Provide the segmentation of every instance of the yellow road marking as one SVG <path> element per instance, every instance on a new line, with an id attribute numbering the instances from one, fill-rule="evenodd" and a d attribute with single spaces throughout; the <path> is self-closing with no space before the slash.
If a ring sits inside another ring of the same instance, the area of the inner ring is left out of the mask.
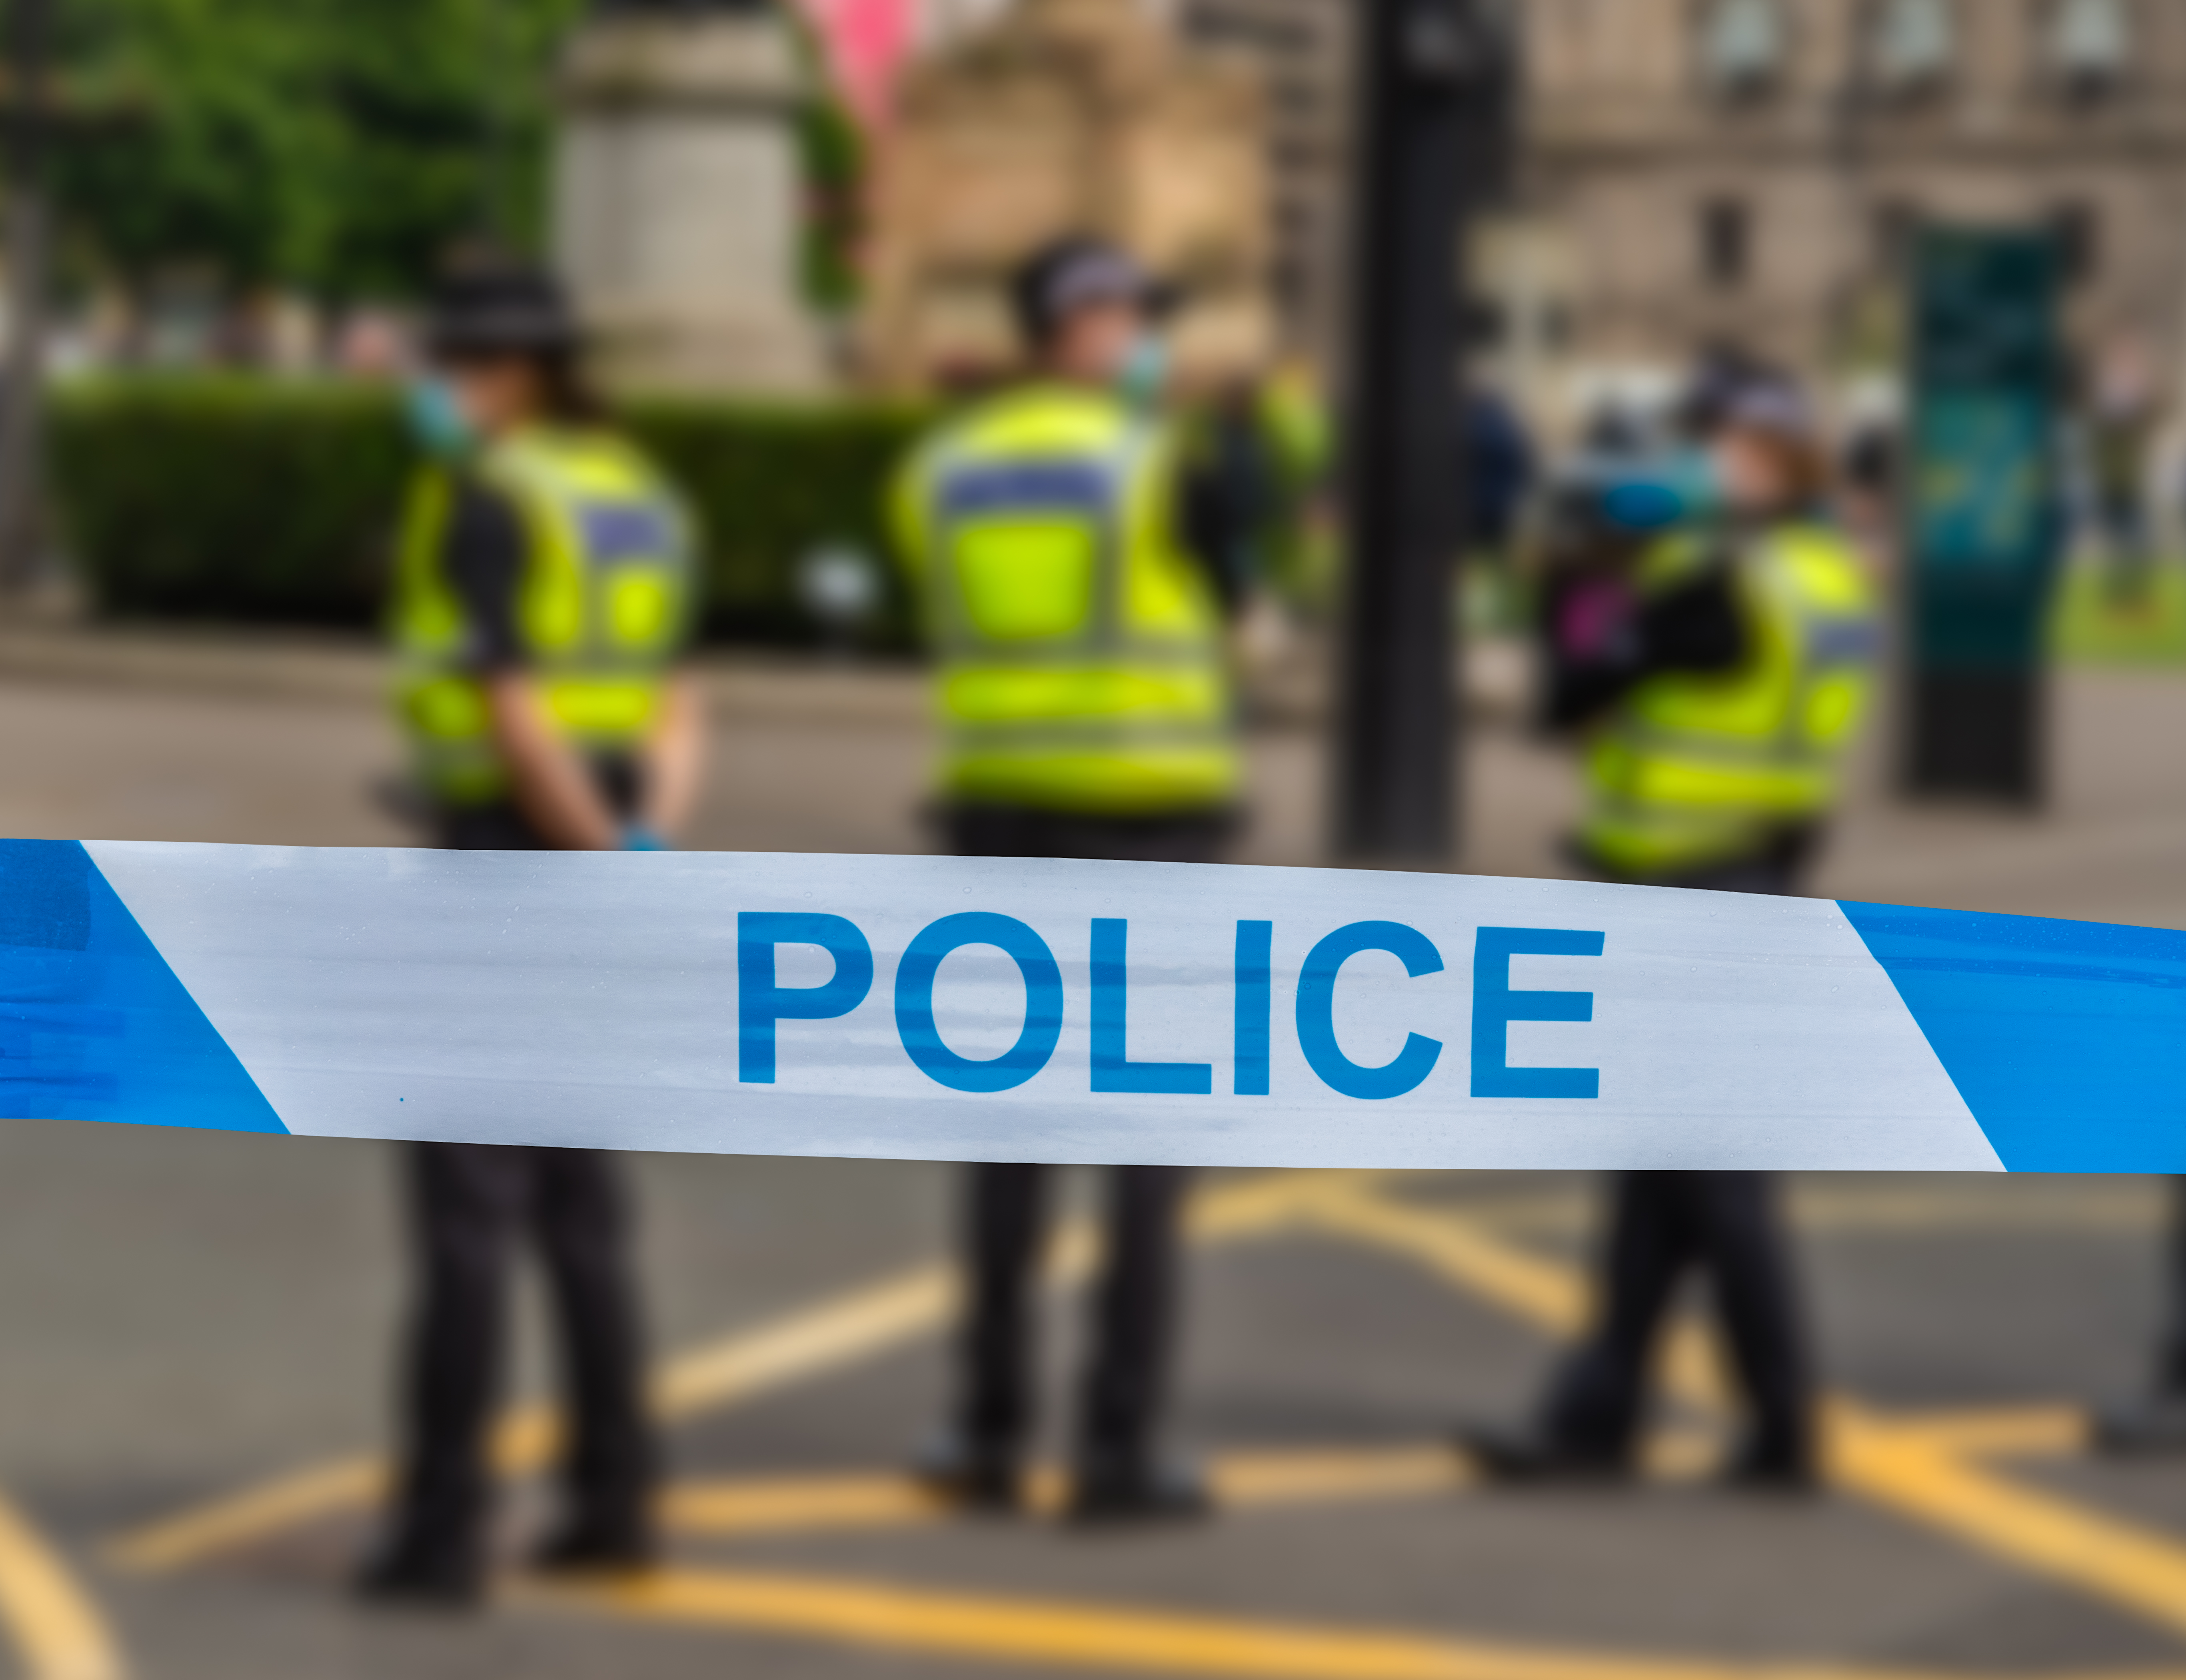
<path id="1" fill-rule="evenodd" d="M 1998 1477 L 1968 1455 L 1996 1444 L 2053 1443 L 2066 1432 L 2054 1414 L 1992 1431 L 1984 1448 L 1979 1429 L 1951 1430 L 1918 1423 L 1903 1425 L 1841 1397 L 1829 1403 L 1829 1460 L 1833 1478 L 1852 1492 L 1998 1557 L 2099 1596 L 2186 1635 L 2186 1545 L 2170 1536 Z M 1568 1336 L 1583 1322 L 1586 1295 L 1580 1277 L 1568 1267 L 1510 1246 L 1457 1215 L 1337 1189 L 1314 1201 L 1309 1212 L 1314 1224 L 1408 1255 L 1468 1289 L 1556 1334 Z M 1674 1330 L 1665 1376 L 1685 1399 L 1716 1408 L 1723 1404 L 1722 1382 L 1689 1320 Z"/>
<path id="2" fill-rule="evenodd" d="M 981 1597 L 773 1575 L 676 1571 L 569 1595 L 627 1613 L 964 1656 L 1286 1680 L 1892 1680 L 1890 1672 L 1831 1664 L 1630 1660 L 1359 1630 L 1322 1629 Z M 2186 1631 L 2186 1545 L 1988 1475 L 1971 1457 L 2071 1451 L 2076 1420 L 2062 1408 L 1897 1420 L 1837 1400 L 1830 1408 L 1833 1470 L 1848 1488 L 1981 1547 Z M 1374 1193 L 1379 1174 L 1277 1174 L 1224 1186 L 1194 1207 L 1194 1238 L 1214 1241 L 1273 1230 L 1297 1220 L 1401 1254 L 1554 1334 L 1578 1334 L 1587 1313 L 1586 1289 L 1573 1268 L 1512 1245 L 1453 1209 L 1397 1203 Z M 663 1411 L 682 1415 L 836 1368 L 938 1325 L 950 1310 L 950 1272 L 934 1266 L 912 1272 L 670 1363 L 655 1383 Z M 935 1503 L 899 1477 L 836 1477 L 682 1486 L 670 1495 L 670 1519 L 678 1526 L 715 1534 L 918 1522 L 934 1515 Z M 1236 1455 L 1217 1466 L 1227 1502 L 1244 1505 L 1424 1493 L 1462 1485 L 1465 1467 L 1438 1448 L 1383 1452 Z M 294 1478 L 165 1526 L 131 1537 L 122 1546 L 171 1565 L 369 1496 L 356 1461 L 317 1470 L 322 1487 Z M 1679 1322 L 1666 1353 L 1673 1390 L 1712 1411 L 1724 1407 L 1724 1387 L 1712 1346 L 1691 1321 Z M 553 1445 L 552 1414 L 532 1407 L 505 1419 L 496 1445 L 505 1469 L 535 1466 Z M 1050 1258 L 1051 1276 L 1082 1276 L 1096 1254 L 1090 1229 L 1067 1229 Z M 1692 1466 L 1705 1444 L 1691 1433 L 1657 1444 L 1656 1458 Z M 1040 1477 L 1037 1503 L 1052 1507 L 1062 1486 L 1052 1470 Z"/>
<path id="3" fill-rule="evenodd" d="M 940 1327 L 953 1312 L 956 1289 L 955 1267 L 934 1262 L 796 1311 L 765 1326 L 678 1355 L 656 1371 L 652 1388 L 658 1413 L 669 1421 L 732 1405 L 879 1354 Z M 137 1528 L 110 1543 L 107 1554 L 117 1565 L 141 1571 L 174 1570 L 302 1524 L 376 1503 L 384 1497 L 390 1472 L 384 1458 L 363 1455 L 294 1472 Z M 1303 1196 L 1326 1190 L 1316 1175 L 1286 1172 L 1222 1184 L 1194 1201 L 1189 1227 L 1196 1240 L 1220 1243 L 1259 1234 L 1286 1222 Z M 509 1409 L 496 1426 L 492 1449 L 496 1466 L 504 1476 L 528 1474 L 552 1459 L 559 1435 L 558 1410 L 535 1402 Z M 1047 1274 L 1052 1282 L 1070 1283 L 1087 1274 L 1098 1255 L 1097 1233 L 1089 1221 L 1074 1221 L 1061 1229 L 1049 1254 Z M 1327 1182 L 1347 1188 L 1371 1182 L 1370 1173 L 1332 1174 Z"/>
<path id="4" fill-rule="evenodd" d="M 881 1474 L 677 1481 L 663 1491 L 660 1518 L 671 1531 L 715 1536 L 899 1526 L 936 1521 L 948 1514 L 949 1505 L 915 1481 L 902 1475 Z"/>
<path id="5" fill-rule="evenodd" d="M 804 1477 L 771 1477 L 683 1481 L 665 1490 L 662 1509 L 667 1525 L 681 1532 L 716 1537 L 917 1525 L 947 1520 L 952 1507 L 901 1473 L 878 1472 Z M 1448 1446 L 1424 1445 L 1373 1450 L 1240 1453 L 1223 1455 L 1208 1467 L 1213 1492 L 1225 1509 L 1435 1496 L 1464 1487 L 1472 1479 L 1462 1459 Z M 1067 1484 L 1060 1467 L 1046 1464 L 1032 1472 L 1028 1502 L 1036 1513 L 1052 1514 L 1062 1506 Z"/>
<path id="6" fill-rule="evenodd" d="M 128 1666 L 98 1610 L 61 1560 L 12 1503 L 0 1497 L 0 1621 L 4 1621 L 31 1680 L 124 1680 Z"/>
<path id="7" fill-rule="evenodd" d="M 1223 1456 L 1209 1467 L 1214 1496 L 1225 1506 L 1257 1507 L 1379 1498 L 1427 1497 L 1466 1487 L 1474 1479 L 1469 1464 L 1449 1446 L 1429 1445 L 1369 1450 L 1237 1453 Z"/>
<path id="8" fill-rule="evenodd" d="M 631 1615 L 823 1640 L 839 1644 L 1001 1661 L 1268 1680 L 1941 1680 L 1932 1674 L 1817 1662 L 1690 1660 L 1678 1658 L 1639 1659 L 1535 1647 L 1517 1647 L 1376 1630 L 1243 1621 L 1073 1602 L 1004 1598 L 787 1575 L 675 1569 L 625 1582 L 554 1593 Z"/>
<path id="9" fill-rule="evenodd" d="M 2186 1547 L 2170 1536 L 2003 1479 L 1974 1461 L 1911 1432 L 1900 1432 L 1846 1401 L 1837 1402 L 1831 1451 L 1835 1477 L 1872 1500 L 1947 1532 L 1983 1552 L 2081 1588 L 2186 1636 Z"/>
<path id="10" fill-rule="evenodd" d="M 700 1479 L 677 1481 L 663 1492 L 662 1518 L 672 1530 L 715 1537 L 923 1525 L 949 1520 L 955 1513 L 950 1504 L 900 1472 L 878 1471 L 806 1476 Z M 1216 1457 L 1207 1468 L 1213 1492 L 1223 1510 L 1443 1497 L 1475 1483 L 1473 1470 L 1452 1445 L 1432 1442 L 1366 1449 L 1314 1449 L 1234 1453 Z M 1698 1476 L 1712 1462 L 1716 1443 L 1707 1432 L 1685 1430 L 1659 1432 L 1650 1442 L 1649 1466 L 1655 1474 L 1673 1478 Z M 1027 1504 L 1035 1514 L 1053 1515 L 1062 1508 L 1068 1485 L 1061 1467 L 1048 1464 L 1030 1472 Z"/>
<path id="11" fill-rule="evenodd" d="M 2088 1418 L 2082 1408 L 2065 1404 L 1920 1414 L 1915 1416 L 1892 1414 L 1887 1425 L 1897 1436 L 1917 1438 L 1940 1450 L 1979 1458 L 2065 1457 L 2084 1453 L 2089 1443 Z"/>

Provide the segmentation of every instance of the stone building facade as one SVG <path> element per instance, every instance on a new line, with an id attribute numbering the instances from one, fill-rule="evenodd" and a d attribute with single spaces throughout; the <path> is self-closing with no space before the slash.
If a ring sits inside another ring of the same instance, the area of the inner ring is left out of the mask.
<path id="1" fill-rule="evenodd" d="M 1483 0 L 1511 8 L 1525 62 L 1522 190 L 1517 211 L 1480 232 L 1475 266 L 1499 333 L 1496 361 L 1533 400 L 1567 408 L 1601 388 L 1661 386 L 1707 341 L 1735 340 L 1817 376 L 1888 367 L 1897 349 L 1894 277 L 1909 232 L 1925 218 L 2058 227 L 2075 252 L 2074 326 L 2090 347 L 2131 341 L 2165 368 L 2186 357 L 2186 0 Z M 1269 272 L 1281 341 L 1328 361 L 1341 343 L 1353 0 L 1140 0 L 1143 15 L 1200 46 L 1255 64 L 1265 93 Z M 1014 16 L 1009 0 L 926 0 L 993 18 Z"/>
<path id="2" fill-rule="evenodd" d="M 2186 10 L 2177 0 L 1525 0 L 1529 90 L 1527 217 L 1537 243 L 1557 248 L 1526 305 L 1547 322 L 1556 361 L 1569 368 L 1657 377 L 1708 339 L 1735 340 L 1818 374 L 1890 366 L 1897 348 L 1894 276 L 1909 232 L 1925 219 L 2055 226 L 2073 253 L 2075 326 L 2090 347 L 2133 340 L 2155 356 L 2175 361 L 2186 281 Z"/>
<path id="3" fill-rule="evenodd" d="M 1266 98 L 1274 300 L 1284 343 L 1317 361 L 1326 361 L 1341 335 L 1345 283 L 1346 165 L 1353 59 L 1350 20 L 1342 0 L 1172 0 L 1170 20 L 1187 39 L 1211 51 L 1234 54 L 1255 64 Z"/>
<path id="4" fill-rule="evenodd" d="M 1174 340 L 1185 370 L 1210 376 L 1251 367 L 1274 351 L 1277 334 L 1270 304 L 1271 190 L 1260 82 L 1250 66 L 1192 51 L 1135 0 L 1023 0 L 919 60 L 903 79 L 874 186 L 863 353 L 867 373 L 882 385 L 908 389 L 979 376 L 1009 364 L 1017 352 L 1005 287 L 1011 266 L 1043 241 L 1068 232 L 1095 229 L 1118 240 L 1186 288 Z"/>

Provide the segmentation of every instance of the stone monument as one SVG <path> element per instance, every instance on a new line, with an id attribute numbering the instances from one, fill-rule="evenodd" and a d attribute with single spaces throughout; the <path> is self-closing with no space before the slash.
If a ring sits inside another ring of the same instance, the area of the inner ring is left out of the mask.
<path id="1" fill-rule="evenodd" d="M 1185 374 L 1211 379 L 1253 367 L 1277 347 L 1270 280 L 1274 239 L 1265 102 L 1251 64 L 1187 48 L 1137 0 L 1023 0 L 991 23 L 968 31 L 914 67 L 899 87 L 894 125 L 874 183 L 868 304 L 862 344 L 869 373 L 888 387 L 916 389 L 990 374 L 1017 356 L 1005 288 L 1010 268 L 1035 246 L 1062 233 L 1091 230 L 1117 239 L 1185 290 L 1175 344 Z"/>
<path id="2" fill-rule="evenodd" d="M 599 0 L 574 35 L 559 70 L 561 120 L 555 166 L 554 240 L 558 263 L 597 338 L 603 377 L 624 386 L 780 392 L 812 391 L 829 383 L 829 359 L 818 326 L 799 299 L 803 186 L 794 118 L 806 88 L 791 26 L 768 0 Z"/>

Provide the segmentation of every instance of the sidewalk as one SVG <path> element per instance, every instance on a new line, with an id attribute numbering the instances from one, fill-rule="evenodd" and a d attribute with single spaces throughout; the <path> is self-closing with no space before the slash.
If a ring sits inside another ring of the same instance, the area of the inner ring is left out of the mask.
<path id="1" fill-rule="evenodd" d="M 399 747 L 381 712 L 390 672 L 384 652 L 367 639 L 205 630 L 0 629 L 0 694 L 12 726 L 0 826 L 15 832 L 360 844 L 401 843 L 405 833 L 373 804 L 371 785 L 398 772 Z M 1873 732 L 1815 889 L 1830 896 L 2186 927 L 2186 672 L 2075 669 L 2056 675 L 2053 712 L 2054 798 L 2039 815 L 1970 805 L 1903 804 L 1887 790 L 1888 719 Z M 922 672 L 906 664 L 850 664 L 743 652 L 709 654 L 699 662 L 716 725 L 714 774 L 695 843 L 725 849 L 925 850 L 932 842 L 919 817 L 931 745 Z M 1462 780 L 1463 870 L 1491 874 L 1567 874 L 1555 846 L 1577 814 L 1578 789 L 1567 754 L 1522 729 L 1523 661 L 1511 647 L 1473 648 L 1466 664 L 1469 753 Z M 1241 860 L 1296 865 L 1326 863 L 1326 676 L 1310 657 L 1295 659 L 1256 692 L 1252 736 L 1253 810 Z"/>

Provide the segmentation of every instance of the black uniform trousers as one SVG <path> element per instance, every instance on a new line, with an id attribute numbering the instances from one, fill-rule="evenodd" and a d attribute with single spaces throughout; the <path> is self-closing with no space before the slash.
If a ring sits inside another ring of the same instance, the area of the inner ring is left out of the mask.
<path id="1" fill-rule="evenodd" d="M 1596 1324 L 1552 1382 L 1543 1419 L 1547 1436 L 1558 1448 L 1590 1458 L 1623 1460 L 1636 1442 L 1653 1351 L 1681 1281 L 1696 1271 L 1707 1280 L 1752 1416 L 1745 1459 L 1763 1469 L 1808 1465 L 1813 1447 L 1811 1381 L 1794 1271 L 1771 1173 L 1724 1171 L 1644 1171 L 1619 1173 L 1613 1182 L 1609 1231 L 1602 1253 Z M 1794 891 L 1802 848 L 1785 856 L 1738 864 L 1670 884 L 1713 890 L 1789 894 Z"/>
<path id="2" fill-rule="evenodd" d="M 508 1263 L 515 1249 L 528 1238 L 544 1263 L 559 1341 L 569 1425 L 562 1472 L 569 1528 L 589 1536 L 636 1543 L 647 1532 L 658 1457 L 644 1403 L 642 1320 L 630 1257 L 630 1221 L 619 1166 L 611 1153 L 589 1150 L 422 1142 L 410 1146 L 409 1186 L 418 1279 L 405 1383 L 406 1452 L 395 1541 L 397 1549 L 422 1559 L 469 1562 L 481 1548 L 491 1485 L 487 1441 L 505 1358 Z M 448 813 L 441 838 L 452 849 L 545 849 L 544 843 L 511 807 Z"/>
<path id="3" fill-rule="evenodd" d="M 401 1483 L 397 1545 L 419 1557 L 470 1561 L 481 1546 L 491 1486 L 487 1441 L 505 1357 L 508 1260 L 521 1238 L 530 1237 L 544 1263 L 558 1330 L 570 1421 L 563 1473 L 569 1526 L 588 1535 L 636 1543 L 647 1532 L 656 1459 L 643 1400 L 641 1324 L 628 1262 L 629 1221 L 613 1156 L 597 1151 L 424 1142 L 412 1145 L 410 1163 L 415 1245 L 421 1265 L 406 1382 L 407 1460 Z"/>
<path id="4" fill-rule="evenodd" d="M 2174 1175 L 2171 1181 L 2172 1213 L 2166 1242 L 2167 1267 L 2166 1322 L 2156 1358 L 2155 1391 L 2165 1397 L 2186 1397 L 2186 1175 Z"/>
<path id="5" fill-rule="evenodd" d="M 1188 1168 L 1124 1165 L 1111 1169 L 1105 1268 L 1094 1295 L 1094 1348 L 1085 1382 L 1078 1431 L 1081 1462 L 1131 1464 L 1149 1453 L 1167 1389 L 1176 1313 L 1180 1212 L 1190 1182 Z M 1021 1449 L 1033 1420 L 1034 1310 L 1037 1263 L 1046 1225 L 1051 1168 L 1030 1163 L 986 1163 L 971 1168 L 964 1235 L 969 1287 L 961 1344 L 960 1431 L 973 1449 L 1012 1454 Z M 1227 813 L 1192 813 L 1146 819 L 1101 819 L 1003 806 L 963 806 L 946 814 L 950 841 L 956 855 L 1191 862 L 1214 861 L 1231 826 Z"/>

